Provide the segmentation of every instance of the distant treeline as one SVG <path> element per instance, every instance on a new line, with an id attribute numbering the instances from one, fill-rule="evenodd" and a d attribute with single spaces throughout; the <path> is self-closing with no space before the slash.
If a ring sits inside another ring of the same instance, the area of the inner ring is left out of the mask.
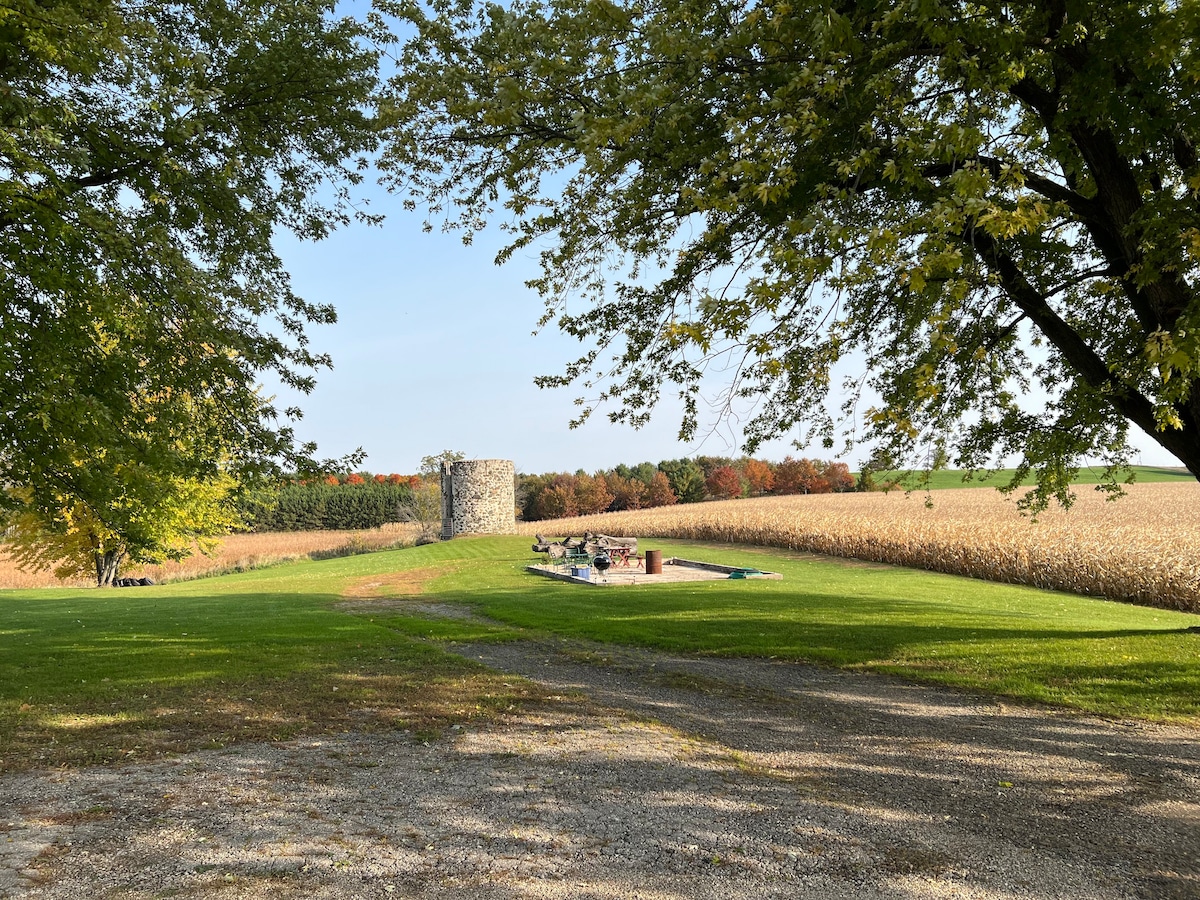
<path id="1" fill-rule="evenodd" d="M 331 475 L 316 481 L 291 480 L 279 486 L 276 491 L 261 493 L 245 504 L 243 515 L 251 529 L 258 532 L 325 530 L 355 530 L 376 528 L 384 524 L 404 520 L 403 508 L 411 501 L 413 487 L 420 481 L 419 476 L 373 475 L 366 472 L 340 476 Z"/>
<path id="2" fill-rule="evenodd" d="M 517 475 L 517 509 L 523 519 L 531 521 L 742 497 L 793 494 L 817 494 L 870 489 L 869 476 L 857 482 L 846 464 L 788 457 L 777 463 L 748 458 L 702 456 L 629 466 L 621 464 L 608 471 Z M 243 515 L 251 529 L 258 532 L 372 529 L 387 523 L 406 520 L 414 489 L 422 482 L 419 475 L 374 475 L 364 472 L 309 481 L 290 479 L 274 490 L 259 494 L 243 505 Z"/>
<path id="3" fill-rule="evenodd" d="M 666 460 L 656 465 L 646 462 L 634 466 L 618 465 L 614 469 L 589 475 L 584 472 L 518 476 L 518 502 L 524 520 L 540 520 L 704 501 L 768 495 L 844 492 L 870 488 L 869 482 L 859 485 L 846 464 L 788 457 L 778 464 L 754 459 L 701 456 L 691 459 Z"/>

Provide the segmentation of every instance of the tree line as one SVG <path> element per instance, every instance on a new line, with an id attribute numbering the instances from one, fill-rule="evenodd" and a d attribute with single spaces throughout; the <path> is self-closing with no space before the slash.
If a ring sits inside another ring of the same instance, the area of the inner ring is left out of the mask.
<path id="1" fill-rule="evenodd" d="M 716 500 L 769 495 L 834 493 L 872 488 L 869 471 L 856 479 L 845 463 L 789 457 L 778 463 L 749 458 L 702 456 L 629 466 L 622 464 L 610 470 L 588 474 L 582 471 L 574 473 L 519 474 L 517 492 L 522 518 L 531 521 Z"/>
<path id="2" fill-rule="evenodd" d="M 385 524 L 406 520 L 415 489 L 422 481 L 418 476 L 374 475 L 367 473 L 352 473 L 344 476 L 331 475 L 315 480 L 294 478 L 285 481 L 272 491 L 260 491 L 243 503 L 242 516 L 247 529 L 258 532 L 325 530 L 359 530 L 377 528 Z"/>

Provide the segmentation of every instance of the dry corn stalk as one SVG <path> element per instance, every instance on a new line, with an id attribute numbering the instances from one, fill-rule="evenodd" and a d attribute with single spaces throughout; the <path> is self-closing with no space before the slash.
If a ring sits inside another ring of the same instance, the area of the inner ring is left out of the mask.
<path id="1" fill-rule="evenodd" d="M 926 494 L 877 493 L 772 497 L 683 505 L 547 522 L 521 523 L 520 532 L 582 533 L 586 529 L 651 537 L 701 540 L 779 547 L 902 565 L 998 581 L 1032 585 L 1154 606 L 1200 612 L 1200 483 L 1158 483 L 1130 486 L 1126 496 L 1111 503 L 1095 491 L 1082 487 L 1071 510 L 1051 509 L 1034 521 L 1020 515 L 1013 500 L 987 488 L 940 490 L 930 495 L 932 506 L 926 506 Z"/>
<path id="2" fill-rule="evenodd" d="M 224 538 L 221 545 L 211 557 L 197 555 L 178 563 L 171 562 L 122 571 L 123 576 L 148 576 L 159 582 L 183 580 L 209 574 L 260 567 L 288 560 L 360 550 L 379 549 L 399 544 L 412 544 L 415 540 L 418 527 L 405 523 L 396 523 L 365 531 L 314 531 L 236 534 Z M 0 552 L 0 589 L 48 587 L 94 586 L 94 580 L 69 583 L 57 581 L 51 572 L 27 573 L 19 570 Z"/>

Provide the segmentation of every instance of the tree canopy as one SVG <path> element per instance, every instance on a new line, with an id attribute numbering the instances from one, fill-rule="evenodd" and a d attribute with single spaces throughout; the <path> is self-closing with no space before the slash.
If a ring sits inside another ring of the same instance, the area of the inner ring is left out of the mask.
<path id="1" fill-rule="evenodd" d="M 1200 476 L 1200 216 L 1198 3 L 1070 0 L 1023 4 L 980 0 L 817 2 L 813 0 L 519 0 L 509 3 L 433 0 L 383 4 L 415 25 L 392 84 L 392 136 L 387 158 L 395 187 L 468 236 L 495 215 L 514 231 L 506 256 L 528 246 L 541 252 L 546 319 L 590 345 L 582 357 L 542 385 L 578 384 L 588 397 L 584 413 L 613 398 L 610 419 L 643 424 L 666 385 L 678 385 L 687 402 L 682 437 L 695 431 L 702 375 L 719 358 L 730 375 L 728 401 L 753 405 L 745 450 L 798 429 L 827 443 L 846 435 L 901 457 L 975 469 L 1014 455 L 1021 460 L 1014 484 L 1032 469 L 1040 483 L 1030 502 L 1069 501 L 1069 475 L 1085 453 L 1123 464 L 1133 423 Z M 836 365 L 857 361 L 866 374 L 852 378 L 842 412 L 826 411 Z M 861 410 L 861 391 L 879 400 Z"/>
<path id="2" fill-rule="evenodd" d="M 377 53 L 365 39 L 371 26 L 335 15 L 326 0 L 195 0 L 166 4 L 102 0 L 12 0 L 0 12 L 0 377 L 0 483 L 21 490 L 6 499 L 51 524 L 80 502 L 103 527 L 141 543 L 121 500 L 143 496 L 137 485 L 155 485 L 151 493 L 289 469 L 311 467 L 314 447 L 297 444 L 290 422 L 300 411 L 275 409 L 257 387 L 267 374 L 300 391 L 311 390 L 314 371 L 330 361 L 307 346 L 306 325 L 334 321 L 334 310 L 295 295 L 271 241 L 279 228 L 315 240 L 354 215 L 350 191 L 360 178 L 358 159 L 377 145 L 371 102 L 377 82 Z M 181 505 L 148 496 L 140 515 Z"/>
<path id="3" fill-rule="evenodd" d="M 33 571 L 51 570 L 60 579 L 94 577 L 98 586 L 113 586 L 123 563 L 145 564 L 186 559 L 198 551 L 207 554 L 216 548 L 218 537 L 244 525 L 229 497 L 238 487 L 228 474 L 207 478 L 184 479 L 177 476 L 164 476 L 145 466 L 130 472 L 114 471 L 105 483 L 107 490 L 102 506 L 95 495 L 84 501 L 68 490 L 35 498 L 29 490 L 16 490 L 13 497 L 23 504 L 7 517 L 7 553 L 21 568 Z"/>

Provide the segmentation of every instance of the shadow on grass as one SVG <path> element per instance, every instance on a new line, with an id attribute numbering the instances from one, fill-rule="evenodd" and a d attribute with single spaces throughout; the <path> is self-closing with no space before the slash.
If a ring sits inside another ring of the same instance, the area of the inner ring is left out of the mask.
<path id="1" fill-rule="evenodd" d="M 143 597 L 134 602 L 61 600 L 7 601 L 0 613 L 6 627 L 0 635 L 0 771 L 146 758 L 250 741 L 282 740 L 301 734 L 403 729 L 422 736 L 436 732 L 447 723 L 489 716 L 515 702 L 525 691 L 474 664 L 372 622 L 334 610 L 335 595 L 293 594 L 283 602 L 273 595 L 215 594 L 164 598 Z"/>
<path id="2" fill-rule="evenodd" d="M 1197 617 L 1090 602 L 1115 619 L 1088 623 L 1073 613 L 1077 625 L 1067 624 L 1068 617 L 1017 610 L 982 611 L 949 602 L 940 605 L 776 586 L 769 591 L 760 583 L 745 588 L 668 586 L 598 589 L 532 585 L 527 592 L 488 590 L 442 592 L 438 599 L 466 604 L 505 623 L 541 633 L 691 654 L 794 659 L 846 667 L 871 668 L 925 680 L 986 690 L 1033 701 L 1059 703 L 1105 714 L 1200 721 L 1200 635 L 1177 623 Z M 438 627 L 443 640 L 472 640 L 466 633 L 456 635 L 454 626 Z M 1058 595 L 1042 594 L 1050 606 Z"/>
<path id="3" fill-rule="evenodd" d="M 1019 613 L 980 625 L 949 604 L 942 621 L 916 615 L 902 599 L 847 598 L 845 593 L 811 591 L 579 592 L 498 575 L 495 583 L 444 587 L 435 599 L 469 605 L 537 633 L 601 637 L 610 644 L 554 639 L 461 644 L 462 660 L 365 617 L 338 613 L 329 594 L 191 596 L 154 609 L 43 620 L 4 610 L 0 689 L 6 723 L 30 716 L 22 742 L 5 746 L 5 757 L 46 749 L 68 764 L 89 744 L 138 757 L 175 749 L 163 739 L 249 741 L 300 733 L 383 730 L 471 720 L 525 700 L 529 715 L 494 731 L 463 729 L 452 742 L 371 741 L 360 735 L 193 758 L 169 782 L 124 780 L 120 769 L 70 773 L 43 781 L 10 804 L 12 823 L 47 815 L 47 797 L 74 777 L 78 792 L 60 805 L 94 815 L 91 796 L 120 796 L 121 833 L 105 844 L 82 827 L 65 835 L 69 845 L 94 850 L 91 865 L 65 864 L 54 875 L 89 888 L 95 872 L 122 854 L 165 879 L 156 890 L 203 892 L 208 876 L 268 884 L 273 897 L 357 892 L 384 872 L 423 887 L 436 872 L 438 889 L 489 884 L 487 897 L 525 898 L 533 877 L 589 900 L 650 891 L 673 897 L 810 889 L 810 896 L 1082 896 L 1194 898 L 1200 881 L 1195 845 L 1200 757 L 1194 729 L 1114 725 L 1037 709 L 1006 710 L 993 696 L 927 689 L 891 678 L 775 660 L 717 658 L 731 652 L 808 657 L 841 652 L 848 666 L 938 666 L 943 649 L 964 674 L 1007 652 L 1010 666 L 1077 684 L 1116 678 L 1152 693 L 1185 686 L 1195 658 L 1191 635 L 1123 627 L 1034 627 Z M 1120 644 L 1171 641 L 1155 661 L 1119 660 Z M 478 623 L 439 624 L 437 638 L 448 643 L 478 633 Z M 695 651 L 691 658 L 618 647 L 614 642 Z M 179 820 L 202 823 L 207 842 L 192 842 Z M 569 699 L 582 690 L 597 701 L 599 713 Z M 18 686 L 22 675 L 43 693 L 26 699 Z M 301 830 L 306 835 L 304 856 L 291 866 Z M 1088 644 L 1096 655 L 1066 652 Z"/>
<path id="4" fill-rule="evenodd" d="M 764 660 L 682 659 L 604 646 L 545 642 L 463 646 L 459 651 L 504 672 L 537 678 L 544 699 L 498 732 L 465 729 L 442 742 L 374 741 L 360 734 L 195 758 L 152 779 L 126 779 L 119 769 L 56 775 L 39 793 L 13 798 L 8 828 L 35 816 L 55 823 L 74 852 L 89 851 L 89 863 L 49 871 L 60 889 L 105 878 L 122 866 L 157 872 L 159 891 L 198 892 L 230 878 L 286 898 L 340 891 L 353 896 L 391 884 L 413 892 L 435 875 L 439 890 L 503 900 L 527 897 L 530 883 L 570 884 L 570 896 L 593 900 L 653 891 L 656 896 L 819 896 L 1097 896 L 1191 900 L 1199 883 L 1193 836 L 1200 749 L 1184 730 L 1142 731 L 1039 711 L 1003 711 L 990 698 L 929 690 L 888 678 Z M 120 817 L 123 826 L 115 836 L 87 827 L 97 816 Z M 582 689 L 599 704 L 600 714 L 568 698 Z"/>

